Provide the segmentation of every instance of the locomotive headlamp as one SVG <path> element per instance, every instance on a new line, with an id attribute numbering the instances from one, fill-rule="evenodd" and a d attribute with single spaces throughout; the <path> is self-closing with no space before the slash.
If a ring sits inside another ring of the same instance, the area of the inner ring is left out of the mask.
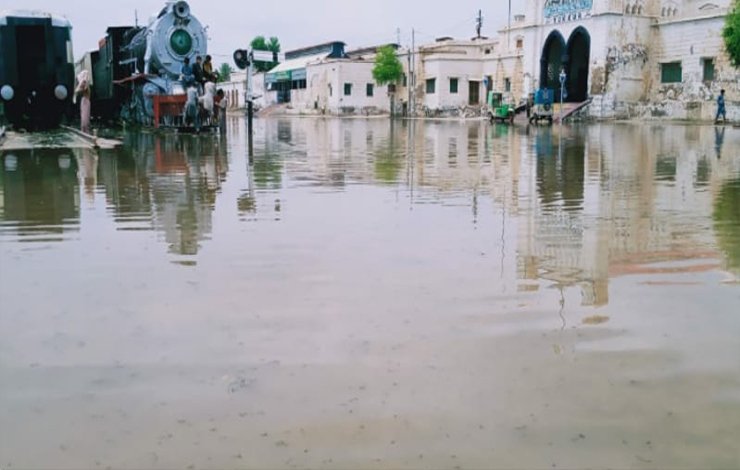
<path id="1" fill-rule="evenodd" d="M 187 30 L 183 29 L 176 29 L 172 34 L 170 38 L 170 45 L 172 49 L 175 53 L 181 56 L 185 56 L 189 54 L 192 50 L 193 46 L 193 39 L 191 35 Z"/>
<path id="2" fill-rule="evenodd" d="M 4 85 L 0 90 L 0 96 L 3 100 L 7 101 L 11 101 L 13 99 L 14 95 L 14 89 L 9 85 Z"/>
<path id="3" fill-rule="evenodd" d="M 68 92 L 67 88 L 63 85 L 57 85 L 54 90 L 54 94 L 57 99 L 61 101 L 65 100 L 68 96 Z"/>

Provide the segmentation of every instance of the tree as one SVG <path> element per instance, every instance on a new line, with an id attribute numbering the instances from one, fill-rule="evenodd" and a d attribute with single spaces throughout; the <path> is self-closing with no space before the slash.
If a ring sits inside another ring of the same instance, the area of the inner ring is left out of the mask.
<path id="1" fill-rule="evenodd" d="M 388 45 L 380 48 L 377 50 L 375 65 L 372 71 L 373 79 L 380 85 L 394 85 L 389 87 L 389 92 L 391 108 L 391 116 L 394 112 L 395 84 L 403 77 L 403 67 L 396 54 L 396 49 L 392 46 Z"/>
<path id="2" fill-rule="evenodd" d="M 225 82 L 230 81 L 231 75 L 234 71 L 232 67 L 227 63 L 223 63 L 219 68 L 218 72 L 219 76 L 219 82 Z"/>
<path id="3" fill-rule="evenodd" d="M 726 18 L 726 22 L 722 33 L 727 51 L 731 61 L 735 67 L 740 67 L 740 1 L 735 0 L 732 10 L 729 13 Z"/>
<path id="4" fill-rule="evenodd" d="M 270 37 L 268 41 L 264 36 L 260 35 L 255 37 L 250 44 L 252 50 L 267 51 L 278 53 L 281 51 L 281 47 L 279 39 L 276 37 Z M 277 62 L 255 62 L 255 69 L 260 72 L 264 72 L 268 71 L 276 66 Z"/>

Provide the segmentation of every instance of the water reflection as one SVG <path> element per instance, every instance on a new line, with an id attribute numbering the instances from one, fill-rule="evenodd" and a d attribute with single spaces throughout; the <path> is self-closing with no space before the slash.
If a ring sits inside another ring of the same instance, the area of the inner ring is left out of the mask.
<path id="1" fill-rule="evenodd" d="M 729 269 L 740 275 L 740 179 L 734 179 L 723 183 L 717 196 L 714 211 L 715 230 L 717 235 L 719 245 L 725 256 L 728 269 Z"/>
<path id="2" fill-rule="evenodd" d="M 0 466 L 9 468 L 178 467 L 238 467 L 255 454 L 263 467 L 277 468 L 290 463 L 307 467 L 397 468 L 420 462 L 484 469 L 493 462 L 504 468 L 645 467 L 737 468 L 736 428 L 740 421 L 737 292 L 740 269 L 740 131 L 725 129 L 722 158 L 715 158 L 716 132 L 712 127 L 602 125 L 579 127 L 512 127 L 473 122 L 293 119 L 257 120 L 253 158 L 247 156 L 243 120 L 230 119 L 226 139 L 131 133 L 120 152 L 43 152 L 0 155 L 0 416 L 11 432 L 0 436 Z"/>
<path id="3" fill-rule="evenodd" d="M 3 235 L 7 236 L 9 232 L 17 234 L 19 241 L 28 242 L 40 242 L 61 241 L 67 239 L 69 234 L 79 231 L 80 215 L 80 194 L 77 174 L 78 162 L 71 150 L 57 149 L 35 150 L 25 150 L 3 153 L 3 167 L 0 179 L 0 218 Z"/>
<path id="4" fill-rule="evenodd" d="M 125 141 L 125 151 L 110 158 L 112 164 L 103 169 L 103 178 L 110 183 L 106 185 L 108 201 L 122 230 L 138 230 L 151 228 L 162 233 L 171 253 L 181 255 L 197 255 L 201 242 L 208 238 L 212 228 L 212 214 L 216 201 L 216 196 L 220 189 L 228 169 L 225 143 L 218 138 L 169 135 L 156 136 L 152 134 L 138 133 L 128 135 Z"/>
<path id="5" fill-rule="evenodd" d="M 654 272 L 644 264 L 725 257 L 729 267 L 737 266 L 734 254 L 739 244 L 730 221 L 736 204 L 737 154 L 717 158 L 727 138 L 736 144 L 739 136 L 724 128 L 606 125 L 583 127 L 514 127 L 478 122 L 388 122 L 384 120 L 258 120 L 255 156 L 247 161 L 239 120 L 230 121 L 229 142 L 218 138 L 127 133 L 124 150 L 99 154 L 88 150 L 19 152 L 4 155 L 2 182 L 4 235 L 15 232 L 20 240 L 33 240 L 30 234 L 76 231 L 80 221 L 80 197 L 93 209 L 98 195 L 104 196 L 106 211 L 119 232 L 153 231 L 161 235 L 169 253 L 196 261 L 203 243 L 211 238 L 215 208 L 230 173 L 238 189 L 222 196 L 236 203 L 236 212 L 225 212 L 220 216 L 246 222 L 285 221 L 284 208 L 291 198 L 320 197 L 324 190 L 349 192 L 357 184 L 393 190 L 395 205 L 465 207 L 474 226 L 489 229 L 498 241 L 501 279 L 513 274 L 519 291 L 538 291 L 542 280 L 557 286 L 580 286 L 583 305 L 604 306 L 609 300 L 609 278 L 626 274 Z M 355 196 L 352 203 L 361 208 L 363 197 Z M 714 233 L 707 218 L 714 211 Z"/>

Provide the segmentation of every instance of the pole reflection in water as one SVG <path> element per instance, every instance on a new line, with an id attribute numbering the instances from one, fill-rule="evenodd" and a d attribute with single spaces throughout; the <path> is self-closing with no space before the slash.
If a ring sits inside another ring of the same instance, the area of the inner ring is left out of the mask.
<path id="1" fill-rule="evenodd" d="M 257 119 L 251 158 L 243 119 L 229 119 L 227 138 L 127 133 L 123 150 L 5 152 L 0 155 L 0 429 L 0 468 L 187 467 L 280 467 L 395 468 L 407 466 L 504 468 L 645 467 L 737 468 L 740 376 L 737 304 L 740 268 L 740 133 L 730 128 L 719 134 L 712 127 L 659 125 L 491 126 L 484 122 L 309 119 Z"/>

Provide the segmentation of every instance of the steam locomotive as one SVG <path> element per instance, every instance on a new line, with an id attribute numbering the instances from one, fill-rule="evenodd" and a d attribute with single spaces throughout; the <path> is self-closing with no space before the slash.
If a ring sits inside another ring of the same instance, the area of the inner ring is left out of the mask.
<path id="1" fill-rule="evenodd" d="M 58 126 L 62 118 L 71 108 L 71 100 L 74 88 L 74 62 L 71 37 L 71 24 L 64 18 L 44 13 L 18 10 L 9 12 L 0 13 L 0 104 L 7 120 L 16 127 L 31 130 L 52 128 Z"/>
<path id="2" fill-rule="evenodd" d="M 147 27 L 128 26 L 108 28 L 105 37 L 100 41 L 98 50 L 87 53 L 78 65 L 78 70 L 87 69 L 92 79 L 92 116 L 105 121 L 122 121 L 143 125 L 151 125 L 153 120 L 153 95 L 185 95 L 185 90 L 179 79 L 184 59 L 188 56 L 192 63 L 197 55 L 205 56 L 207 52 L 207 38 L 206 29 L 192 13 L 187 1 L 167 1 L 164 8 L 155 16 L 151 18 Z"/>

